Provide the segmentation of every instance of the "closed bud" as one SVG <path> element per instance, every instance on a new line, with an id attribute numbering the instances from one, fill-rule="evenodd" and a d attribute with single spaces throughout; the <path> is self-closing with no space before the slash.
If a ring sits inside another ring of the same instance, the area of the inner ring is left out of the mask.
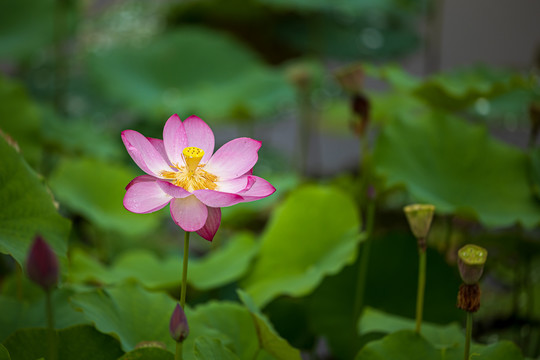
<path id="1" fill-rule="evenodd" d="M 462 279 L 465 284 L 469 285 L 477 283 L 482 275 L 485 262 L 486 262 L 488 253 L 486 249 L 472 244 L 468 244 L 458 250 L 458 265 L 460 274 Z"/>
<path id="2" fill-rule="evenodd" d="M 177 342 L 182 342 L 186 339 L 189 334 L 189 328 L 186 316 L 184 311 L 181 306 L 177 304 L 174 310 L 170 320 L 170 324 L 169 328 L 171 337 Z"/>
<path id="3" fill-rule="evenodd" d="M 433 205 L 427 204 L 413 204 L 404 207 L 404 211 L 411 229 L 411 230 L 417 239 L 425 239 L 430 229 L 431 224 L 435 208 Z"/>
<path id="4" fill-rule="evenodd" d="M 35 239 L 31 247 L 27 258 L 26 265 L 27 272 L 30 279 L 47 291 L 57 285 L 59 276 L 59 263 L 56 255 L 44 239 L 38 235 Z"/>

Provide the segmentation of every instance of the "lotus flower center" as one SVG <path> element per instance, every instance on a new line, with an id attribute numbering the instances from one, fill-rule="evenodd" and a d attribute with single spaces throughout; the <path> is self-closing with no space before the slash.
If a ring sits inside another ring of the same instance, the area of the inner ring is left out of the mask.
<path id="1" fill-rule="evenodd" d="M 201 160 L 204 155 L 204 150 L 201 149 L 196 147 L 187 147 L 185 148 L 184 148 L 182 153 L 186 164 L 189 171 L 194 173 Z"/>
<path id="2" fill-rule="evenodd" d="M 200 163 L 204 155 L 204 150 L 196 147 L 187 147 L 183 149 L 182 153 L 185 164 L 173 164 L 171 170 L 173 171 L 162 171 L 161 174 L 165 179 L 171 179 L 173 184 L 181 187 L 189 191 L 205 189 L 215 190 L 217 186 L 215 182 L 218 180 L 218 177 L 204 170 L 205 164 L 201 165 Z"/>

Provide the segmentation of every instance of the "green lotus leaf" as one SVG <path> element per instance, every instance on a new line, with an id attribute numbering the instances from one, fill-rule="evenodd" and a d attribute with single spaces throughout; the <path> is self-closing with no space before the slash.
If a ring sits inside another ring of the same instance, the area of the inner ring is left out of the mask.
<path id="1" fill-rule="evenodd" d="M 388 186 L 404 185 L 416 201 L 434 204 L 438 213 L 452 213 L 475 218 L 488 227 L 510 226 L 518 222 L 529 228 L 539 224 L 540 206 L 531 194 L 527 176 L 527 158 L 521 150 L 505 144 L 489 136 L 483 127 L 467 123 L 460 119 L 436 113 L 418 118 L 399 118 L 384 128 L 377 142 L 374 152 L 374 161 L 378 173 L 386 178 Z"/>
<path id="2" fill-rule="evenodd" d="M 462 344 L 447 348 L 438 349 L 427 340 L 413 331 L 409 330 L 401 330 L 386 336 L 379 340 L 368 343 L 356 356 L 354 360 L 384 360 L 388 359 L 399 360 L 422 360 L 426 359 L 437 360 L 462 360 L 464 355 L 464 349 Z M 471 347 L 471 352 L 472 358 L 482 360 L 522 360 L 523 358 L 517 346 L 507 340 L 486 346 L 484 345 L 476 345 Z"/>
<path id="3" fill-rule="evenodd" d="M 64 158 L 50 176 L 50 184 L 53 191 L 59 200 L 71 210 L 82 215 L 103 229 L 115 231 L 130 236 L 139 236 L 149 233 L 157 227 L 160 221 L 161 213 L 145 214 L 135 214 L 127 211 L 123 206 L 124 187 L 138 175 L 124 165 L 110 163 L 100 160 L 88 158 L 69 159 Z"/>
<path id="4" fill-rule="evenodd" d="M 79 325 L 55 332 L 56 341 L 58 346 L 58 360 L 70 360 L 74 359 L 85 360 L 93 360 L 97 359 L 108 360 L 115 360 L 123 353 L 117 340 L 112 337 L 99 332 L 94 327 L 87 325 Z M 5 340 L 3 344 L 10 354 L 12 359 L 23 360 L 35 360 L 41 358 L 49 358 L 49 333 L 47 329 L 28 328 L 19 330 Z"/>
<path id="5" fill-rule="evenodd" d="M 28 249 L 37 234 L 41 234 L 62 261 L 66 259 L 67 245 L 67 239 L 70 227 L 70 222 L 58 214 L 53 197 L 50 192 L 42 182 L 39 176 L 30 168 L 21 155 L 0 136 L 0 156 L 2 163 L 0 170 L 0 202 L 2 206 L 0 210 L 0 252 L 13 256 L 18 263 L 24 267 Z"/>
<path id="6" fill-rule="evenodd" d="M 360 224 L 358 212 L 353 201 L 339 190 L 328 187 L 316 186 L 306 186 L 293 192 L 274 213 L 262 236 L 259 256 L 252 271 L 245 280 L 245 290 L 260 308 L 279 295 L 301 296 L 310 293 L 322 280 L 326 275 L 338 273 L 345 265 L 355 261 L 357 245 L 361 238 L 359 231 Z"/>

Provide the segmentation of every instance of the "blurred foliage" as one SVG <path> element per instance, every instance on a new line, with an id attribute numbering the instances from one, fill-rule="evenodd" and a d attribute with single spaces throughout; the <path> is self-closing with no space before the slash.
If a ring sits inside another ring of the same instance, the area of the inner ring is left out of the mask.
<path id="1" fill-rule="evenodd" d="M 66 360 L 76 358 L 85 360 L 88 359 L 96 359 L 113 360 L 118 358 L 122 353 L 117 340 L 98 331 L 94 327 L 87 325 L 81 325 L 57 331 L 56 334 L 58 346 L 58 360 Z M 4 342 L 4 344 L 12 359 L 16 359 L 27 360 L 44 358 L 49 355 L 49 338 L 47 329 L 35 329 L 29 328 L 18 330 Z"/>
<path id="2" fill-rule="evenodd" d="M 374 360 L 393 359 L 400 360 L 441 359 L 459 360 L 463 358 L 463 344 L 457 344 L 449 348 L 438 349 L 413 331 L 409 330 L 402 330 L 391 334 L 380 340 L 374 341 L 370 343 L 363 349 L 358 354 L 355 358 L 357 360 L 367 359 Z M 477 359 L 510 359 L 523 359 L 518 348 L 513 344 L 509 342 L 499 342 L 499 343 L 487 346 L 472 346 L 471 351 L 472 356 Z"/>
<path id="3" fill-rule="evenodd" d="M 398 119 L 384 128 L 374 151 L 374 157 L 378 171 L 387 177 L 388 187 L 404 182 L 413 196 L 421 201 L 434 204 L 440 213 L 451 213 L 467 217 L 478 218 L 484 225 L 492 227 L 509 226 L 518 222 L 529 229 L 537 225 L 540 205 L 532 198 L 527 176 L 526 156 L 523 152 L 489 137 L 485 128 L 469 124 L 457 118 L 453 118 L 441 113 L 434 113 L 428 116 L 411 119 Z M 442 139 L 436 134 L 445 134 Z"/>
<path id="4" fill-rule="evenodd" d="M 397 62 L 417 50 L 422 41 L 417 24 L 433 14 L 434 2 L 405 0 L 324 0 L 88 1 L 5 1 L 0 16 L 0 250 L 0 341 L 0 359 L 37 359 L 47 354 L 43 291 L 24 278 L 24 264 L 29 244 L 39 232 L 61 258 L 62 282 L 52 296 L 60 359 L 172 359 L 175 345 L 168 333 L 168 323 L 178 297 L 181 271 L 180 230 L 164 214 L 131 214 L 121 206 L 125 187 L 140 172 L 123 149 L 119 133 L 127 128 L 161 139 L 163 123 L 173 113 L 200 116 L 213 127 L 218 143 L 233 134 L 264 139 L 254 173 L 270 181 L 278 191 L 267 199 L 223 209 L 222 225 L 212 245 L 194 236 L 190 251 L 187 315 L 191 332 L 184 345 L 186 359 L 416 359 L 463 358 L 463 314 L 454 307 L 460 281 L 455 266 L 455 251 L 466 241 L 486 246 L 490 254 L 483 282 L 483 306 L 475 317 L 476 343 L 472 350 L 479 359 L 522 359 L 539 355 L 540 287 L 538 248 L 540 160 L 531 105 L 540 99 L 539 75 L 480 64 L 419 77 L 408 72 Z M 428 242 L 428 271 L 422 336 L 411 332 L 416 293 L 417 249 L 400 208 L 415 200 L 436 205 L 436 218 Z M 324 145 L 313 140 L 323 133 L 339 142 L 353 140 L 359 121 L 366 121 L 361 164 L 324 177 L 297 171 L 303 156 L 323 170 Z M 336 68 L 360 60 L 362 72 L 358 90 L 365 99 L 367 119 L 360 120 L 350 96 L 335 79 Z M 308 127 L 299 129 L 297 143 L 308 142 L 311 150 L 302 154 L 301 145 L 284 144 L 300 118 L 308 119 Z M 362 266 L 367 266 L 366 297 L 359 299 L 357 285 Z M 369 241 L 371 251 L 366 265 L 356 254 Z M 366 200 L 375 204 L 375 222 L 371 224 L 366 214 Z M 517 137 L 520 148 L 500 136 L 500 130 Z M 370 184 L 372 199 L 359 192 Z M 521 141 L 530 126 L 533 120 L 528 144 Z"/>
<path id="5" fill-rule="evenodd" d="M 159 223 L 159 214 L 153 214 L 146 216 L 126 212 L 122 204 L 123 194 L 118 192 L 119 188 L 125 187 L 137 174 L 133 172 L 123 164 L 115 164 L 84 157 L 79 157 L 75 159 L 64 158 L 56 167 L 49 179 L 51 188 L 59 200 L 72 211 L 85 217 L 106 231 L 117 231 L 129 236 L 143 235 L 155 229 Z"/>
<path id="6" fill-rule="evenodd" d="M 218 32 L 198 27 L 184 27 L 160 37 L 146 46 L 141 54 L 141 47 L 117 48 L 96 54 L 88 59 L 91 73 L 104 91 L 112 97 L 124 100 L 130 107 L 141 111 L 157 119 L 180 109 L 187 113 L 195 113 L 204 118 L 230 118 L 251 119 L 261 117 L 271 112 L 277 106 L 285 106 L 293 91 L 278 70 L 270 69 L 260 61 L 255 54 L 230 37 Z"/>
<path id="7" fill-rule="evenodd" d="M 36 235 L 41 234 L 50 244 L 54 251 L 61 259 L 65 259 L 67 250 L 67 237 L 71 222 L 59 215 L 55 206 L 55 201 L 50 191 L 43 183 L 39 176 L 29 166 L 19 152 L 2 137 L 0 137 L 0 155 L 2 162 L 0 169 L 0 201 L 4 205 L 0 211 L 0 252 L 11 255 L 20 265 L 24 267 L 27 252 Z"/>

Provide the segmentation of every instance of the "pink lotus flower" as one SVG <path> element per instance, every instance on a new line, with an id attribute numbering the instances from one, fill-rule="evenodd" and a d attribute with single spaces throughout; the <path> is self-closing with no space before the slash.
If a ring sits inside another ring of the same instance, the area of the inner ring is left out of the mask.
<path id="1" fill-rule="evenodd" d="M 135 162 L 147 175 L 138 176 L 127 185 L 123 204 L 126 209 L 135 213 L 150 213 L 158 210 L 170 203 L 170 212 L 175 223 L 186 231 L 195 231 L 202 237 L 211 242 L 221 223 L 221 207 L 226 207 L 242 202 L 247 202 L 264 198 L 275 192 L 275 188 L 267 181 L 252 174 L 252 169 L 258 159 L 258 151 L 261 146 L 261 142 L 248 138 L 239 138 L 229 141 L 214 153 L 214 135 L 209 126 L 197 116 L 190 116 L 183 123 L 175 113 L 166 122 L 163 132 L 163 140 L 146 137 L 133 130 L 122 131 L 122 139 L 129 154 Z"/>

